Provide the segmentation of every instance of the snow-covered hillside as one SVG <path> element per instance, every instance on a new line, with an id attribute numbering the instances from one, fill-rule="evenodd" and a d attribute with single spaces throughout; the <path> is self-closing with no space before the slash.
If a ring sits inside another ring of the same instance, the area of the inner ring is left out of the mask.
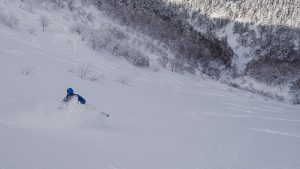
<path id="1" fill-rule="evenodd" d="M 114 57 L 109 52 L 91 50 L 80 37 L 69 32 L 70 23 L 66 14 L 37 8 L 30 12 L 20 3 L 11 4 L 1 0 L 0 7 L 6 16 L 19 18 L 19 26 L 12 28 L 4 24 L 0 24 L 0 86 L 1 90 L 0 109 L 0 169 L 146 169 L 293 169 L 300 168 L 300 107 L 269 100 L 253 94 L 235 89 L 203 77 L 179 74 L 163 69 L 139 68 L 127 63 L 125 59 Z M 69 107 L 61 108 L 61 103 L 68 87 L 73 87 L 75 91 L 87 99 L 88 109 L 78 105 L 70 104 Z M 53 24 L 43 33 L 39 22 L 39 15 L 48 15 Z M 100 117 L 97 112 L 110 112 L 111 118 Z"/>

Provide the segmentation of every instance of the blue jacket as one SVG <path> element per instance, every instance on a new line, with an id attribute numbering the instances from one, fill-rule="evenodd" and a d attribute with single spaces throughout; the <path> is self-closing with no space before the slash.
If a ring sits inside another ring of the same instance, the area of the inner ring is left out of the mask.
<path id="1" fill-rule="evenodd" d="M 86 104 L 86 100 L 81 96 L 77 94 L 68 94 L 63 100 L 63 102 L 67 102 L 66 103 L 71 101 L 74 97 L 77 97 L 77 101 L 82 104 Z"/>

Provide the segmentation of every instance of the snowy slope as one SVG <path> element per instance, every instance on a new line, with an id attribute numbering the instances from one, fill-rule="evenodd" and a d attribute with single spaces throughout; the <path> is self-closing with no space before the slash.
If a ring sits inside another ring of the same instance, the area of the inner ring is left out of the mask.
<path id="1" fill-rule="evenodd" d="M 28 25 L 28 29 L 20 28 L 13 30 L 4 25 L 0 25 L 0 84 L 1 91 L 0 108 L 0 169 L 7 169 L 113 169 L 219 169 L 223 168 L 238 169 L 293 169 L 300 168 L 299 158 L 300 154 L 300 107 L 293 106 L 273 101 L 202 78 L 182 75 L 163 70 L 159 72 L 134 67 L 123 60 L 112 56 L 104 51 L 99 53 L 91 50 L 80 38 L 68 32 L 68 23 L 60 13 L 53 13 L 42 11 L 56 20 L 47 32 L 43 33 L 37 22 L 37 15 L 13 6 L 9 6 L 15 15 L 20 18 L 20 25 Z M 111 119 L 100 118 L 94 111 L 82 111 L 82 107 L 75 105 L 70 105 L 72 109 L 64 110 L 58 110 L 59 104 L 65 95 L 65 89 L 72 86 L 75 91 L 86 98 L 89 105 L 98 111 L 110 112 Z M 81 79 L 77 72 L 87 67 L 98 80 Z M 33 26 L 36 31 L 36 35 L 31 35 L 27 30 Z"/>

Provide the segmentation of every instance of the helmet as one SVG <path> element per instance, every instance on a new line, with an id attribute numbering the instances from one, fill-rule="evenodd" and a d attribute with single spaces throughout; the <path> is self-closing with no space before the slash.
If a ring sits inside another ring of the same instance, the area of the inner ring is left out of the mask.
<path id="1" fill-rule="evenodd" d="M 67 90 L 67 94 L 73 94 L 74 93 L 72 88 L 68 88 Z"/>

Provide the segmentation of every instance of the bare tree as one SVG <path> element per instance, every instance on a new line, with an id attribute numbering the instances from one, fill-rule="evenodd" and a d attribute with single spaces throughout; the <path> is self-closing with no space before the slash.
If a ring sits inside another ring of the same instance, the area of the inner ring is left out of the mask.
<path id="1" fill-rule="evenodd" d="M 75 8 L 75 1 L 73 0 L 67 0 L 67 5 L 70 11 L 71 11 L 72 13 Z"/>
<path id="2" fill-rule="evenodd" d="M 171 70 L 173 72 L 178 72 L 182 73 L 183 72 L 184 64 L 184 59 L 182 57 L 178 57 L 174 59 L 172 59 L 170 60 Z"/>
<path id="3" fill-rule="evenodd" d="M 46 16 L 44 15 L 40 17 L 40 23 L 44 33 L 44 31 L 45 31 L 47 27 L 49 27 L 51 23 L 49 18 Z"/>
<path id="4" fill-rule="evenodd" d="M 81 65 L 78 69 L 78 73 L 77 71 L 78 76 L 82 79 L 88 79 L 90 74 L 94 71 L 91 69 L 92 66 L 88 64 L 84 65 Z"/>
<path id="5" fill-rule="evenodd" d="M 297 80 L 291 83 L 289 94 L 291 94 L 292 97 L 291 102 L 294 104 L 300 104 L 300 79 Z"/>
<path id="6" fill-rule="evenodd" d="M 169 58 L 166 56 L 160 56 L 162 57 L 158 59 L 158 61 L 163 68 L 167 68 L 166 67 L 169 62 Z"/>
<path id="7" fill-rule="evenodd" d="M 31 66 L 25 66 L 27 67 L 23 67 L 21 70 L 22 75 L 27 76 L 32 76 L 34 72 L 35 68 Z"/>

